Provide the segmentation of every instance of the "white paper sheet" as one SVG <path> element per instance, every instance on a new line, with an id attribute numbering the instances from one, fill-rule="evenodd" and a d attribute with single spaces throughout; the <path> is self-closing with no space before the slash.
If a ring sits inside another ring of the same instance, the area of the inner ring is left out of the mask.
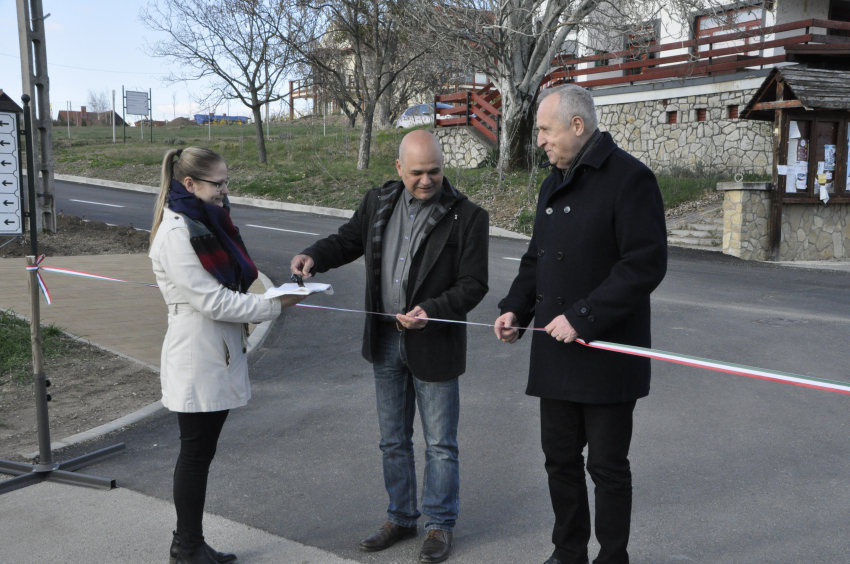
<path id="1" fill-rule="evenodd" d="M 829 199 L 829 196 L 826 185 L 821 185 L 820 188 L 820 197 L 821 201 L 825 204 L 827 204 Z"/>
<path id="2" fill-rule="evenodd" d="M 269 299 L 285 295 L 307 295 L 324 292 L 332 296 L 334 292 L 330 284 L 312 283 L 307 282 L 304 287 L 300 287 L 295 283 L 286 283 L 280 286 L 267 290 L 263 297 Z"/>
<path id="3" fill-rule="evenodd" d="M 786 165 L 777 165 L 777 171 L 779 176 L 787 176 L 788 172 L 788 166 Z"/>
<path id="4" fill-rule="evenodd" d="M 790 121 L 789 126 L 789 139 L 793 139 L 800 138 L 801 134 L 798 125 L 796 121 Z"/>

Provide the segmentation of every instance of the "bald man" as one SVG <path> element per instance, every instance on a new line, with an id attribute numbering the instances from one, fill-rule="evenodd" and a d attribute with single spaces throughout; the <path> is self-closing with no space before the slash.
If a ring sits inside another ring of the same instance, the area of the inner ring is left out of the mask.
<path id="1" fill-rule="evenodd" d="M 291 272 L 306 277 L 342 266 L 364 256 L 366 271 L 365 311 L 383 313 L 366 317 L 361 355 L 373 364 L 385 487 L 390 497 L 386 521 L 377 532 L 360 542 L 362 551 L 381 551 L 401 540 L 416 537 L 419 516 L 412 436 L 414 415 L 418 403 L 426 444 L 422 512 L 427 516 L 425 540 L 418 559 L 423 563 L 443 562 L 449 557 L 459 505 L 459 476 L 457 430 L 459 415 L 459 378 L 466 368 L 466 326 L 437 320 L 463 320 L 488 292 L 488 213 L 471 202 L 444 178 L 442 150 L 438 140 L 427 130 L 415 130 L 402 139 L 396 166 L 401 181 L 391 181 L 367 192 L 354 216 L 333 235 L 319 241 L 292 259 Z"/>

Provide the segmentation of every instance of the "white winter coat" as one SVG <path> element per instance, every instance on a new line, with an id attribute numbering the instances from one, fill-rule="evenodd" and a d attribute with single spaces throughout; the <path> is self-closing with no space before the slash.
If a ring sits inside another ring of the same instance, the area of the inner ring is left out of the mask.
<path id="1" fill-rule="evenodd" d="M 166 209 L 163 220 L 156 234 L 149 253 L 158 284 L 168 307 L 168 328 L 161 355 L 162 404 L 175 412 L 204 412 L 225 410 L 245 405 L 251 396 L 246 353 L 247 341 L 246 323 L 272 320 L 280 314 L 281 308 L 279 299 L 267 300 L 256 294 L 243 294 L 227 289 L 204 269 L 190 242 L 188 227 L 182 216 Z"/>

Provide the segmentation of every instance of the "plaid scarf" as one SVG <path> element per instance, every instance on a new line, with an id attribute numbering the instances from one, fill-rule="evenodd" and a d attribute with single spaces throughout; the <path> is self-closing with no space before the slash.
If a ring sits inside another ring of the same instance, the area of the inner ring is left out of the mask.
<path id="1" fill-rule="evenodd" d="M 223 207 L 203 202 L 191 193 L 177 180 L 172 180 L 168 204 L 169 209 L 183 216 L 189 229 L 191 243 L 203 267 L 228 289 L 246 293 L 258 276 L 258 270 L 250 257 L 240 236 L 238 228 L 234 226 L 230 217 L 230 204 L 225 195 Z"/>

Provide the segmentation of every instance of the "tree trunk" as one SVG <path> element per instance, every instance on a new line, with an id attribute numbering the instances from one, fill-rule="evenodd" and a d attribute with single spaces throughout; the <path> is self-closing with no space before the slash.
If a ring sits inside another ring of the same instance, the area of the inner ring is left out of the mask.
<path id="1" fill-rule="evenodd" d="M 499 167 L 503 170 L 529 170 L 534 164 L 534 155 L 536 144 L 533 134 L 535 119 L 534 98 L 521 97 L 515 94 L 511 103 L 503 104 L 502 109 Z"/>
<path id="2" fill-rule="evenodd" d="M 378 129 L 389 129 L 392 125 L 392 109 L 393 87 L 391 84 L 384 92 L 378 103 L 376 115 Z"/>
<path id="3" fill-rule="evenodd" d="M 252 108 L 253 116 L 256 128 L 258 159 L 260 163 L 266 163 L 267 159 L 266 149 L 264 136 L 262 115 L 261 114 L 261 107 L 259 103 L 255 102 L 255 104 Z"/>
<path id="4" fill-rule="evenodd" d="M 363 126 L 361 132 L 358 156 L 357 169 L 362 170 L 368 169 L 369 163 L 373 124 L 376 105 L 376 101 L 369 101 L 364 109 L 363 116 Z"/>

